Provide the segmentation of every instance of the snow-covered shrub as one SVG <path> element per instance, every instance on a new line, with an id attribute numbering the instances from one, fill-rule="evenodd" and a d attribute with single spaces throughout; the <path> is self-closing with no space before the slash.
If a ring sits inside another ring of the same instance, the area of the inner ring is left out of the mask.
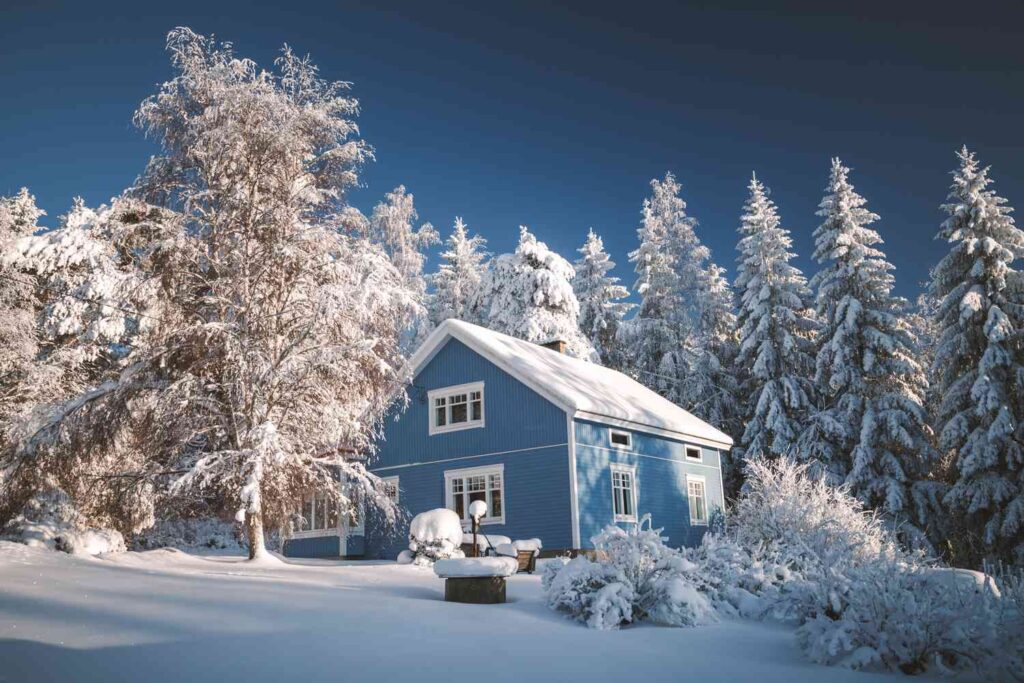
<path id="1" fill-rule="evenodd" d="M 550 608 L 567 612 L 590 627 L 606 629 L 644 619 L 670 626 L 690 626 L 713 620 L 713 609 L 708 599 L 698 591 L 698 584 L 693 574 L 697 567 L 681 552 L 666 546 L 659 530 L 650 528 L 650 516 L 646 515 L 630 531 L 611 524 L 593 539 L 597 560 L 579 557 L 561 566 L 557 563 L 546 564 L 542 580 Z"/>
<path id="2" fill-rule="evenodd" d="M 799 581 L 801 577 L 784 565 L 776 562 L 772 554 L 765 551 L 762 545 L 749 548 L 742 546 L 730 535 L 709 533 L 705 535 L 701 545 L 687 551 L 687 555 L 700 569 L 692 574 L 699 590 L 707 596 L 716 610 L 726 615 L 753 618 L 761 617 L 775 605 L 784 584 Z"/>
<path id="3" fill-rule="evenodd" d="M 547 584 L 546 593 L 549 605 L 552 609 L 564 612 L 592 628 L 608 630 L 633 621 L 633 606 L 635 596 L 625 576 L 617 567 L 593 561 L 584 556 L 580 556 L 559 567 L 554 563 L 547 565 L 544 578 Z M 556 571 L 548 572 L 547 567 L 556 567 Z"/>
<path id="4" fill-rule="evenodd" d="M 146 550 L 169 547 L 192 552 L 201 552 L 213 550 L 227 550 L 241 554 L 245 553 L 246 549 L 242 538 L 239 524 L 214 517 L 203 516 L 187 518 L 176 517 L 158 520 L 154 526 L 131 539 L 131 550 Z"/>
<path id="5" fill-rule="evenodd" d="M 92 555 L 125 552 L 126 548 L 122 534 L 116 530 L 92 527 L 85 524 L 68 496 L 60 489 L 50 489 L 32 497 L 19 515 L 12 520 L 3 530 L 2 537 L 26 544 L 31 547 L 43 547 L 72 554 Z"/>
<path id="6" fill-rule="evenodd" d="M 1013 676 L 1023 680 L 1021 633 L 1018 613 L 1009 601 L 1003 598 L 992 577 L 983 577 L 980 583 L 948 569 L 939 570 L 908 564 L 899 558 L 891 557 L 881 561 L 856 567 L 849 574 L 851 588 L 844 596 L 844 609 L 837 618 L 822 614 L 809 618 L 797 632 L 798 642 L 808 658 L 816 662 L 858 668 L 897 670 L 910 674 L 932 669 L 947 672 L 967 669 L 1000 680 Z"/>
<path id="7" fill-rule="evenodd" d="M 409 542 L 409 549 L 413 555 L 412 563 L 421 566 L 430 566 L 438 559 L 461 558 L 465 556 L 460 547 L 463 539 L 461 520 L 458 514 L 449 509 L 441 508 L 421 513 L 415 516 L 410 523 Z"/>
<path id="8" fill-rule="evenodd" d="M 558 573 L 564 566 L 570 562 L 572 558 L 568 555 L 563 555 L 538 563 L 541 569 L 541 583 L 543 591 L 547 592 Z"/>

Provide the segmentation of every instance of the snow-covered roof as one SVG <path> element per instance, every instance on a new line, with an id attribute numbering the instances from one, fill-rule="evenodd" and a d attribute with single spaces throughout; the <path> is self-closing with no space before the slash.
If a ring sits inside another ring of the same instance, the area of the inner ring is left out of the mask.
<path id="1" fill-rule="evenodd" d="M 632 429 L 681 438 L 717 448 L 730 448 L 734 442 L 729 436 L 620 372 L 566 355 L 538 345 L 459 320 L 449 319 L 440 324 L 428 337 L 409 361 L 414 376 L 428 363 L 449 338 L 458 340 L 575 417 Z"/>

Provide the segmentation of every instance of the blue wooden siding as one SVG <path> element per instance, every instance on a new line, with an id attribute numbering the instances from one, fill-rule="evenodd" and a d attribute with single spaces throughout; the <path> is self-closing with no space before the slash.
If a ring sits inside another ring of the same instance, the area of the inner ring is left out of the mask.
<path id="1" fill-rule="evenodd" d="M 338 536 L 329 536 L 291 539 L 286 540 L 283 549 L 283 554 L 288 557 L 309 558 L 340 557 L 340 540 Z"/>
<path id="2" fill-rule="evenodd" d="M 663 528 L 669 544 L 675 546 L 691 546 L 699 543 L 708 527 L 690 524 L 686 480 L 686 474 L 705 476 L 708 511 L 722 510 L 724 504 L 719 467 L 721 454 L 715 449 L 702 446 L 702 463 L 688 462 L 685 458 L 686 442 L 629 430 L 632 435 L 632 450 L 612 449 L 608 427 L 597 423 L 577 420 L 575 426 L 577 475 L 580 517 L 580 540 L 584 548 L 592 548 L 591 538 L 613 520 L 610 463 L 619 463 L 636 466 L 637 511 L 639 516 L 651 512 L 654 528 Z"/>
<path id="3" fill-rule="evenodd" d="M 567 422 L 565 412 L 457 340 L 449 340 L 419 373 L 409 389 L 410 405 L 401 415 L 387 420 L 377 456 L 369 468 L 380 476 L 399 476 L 400 504 L 412 515 L 445 505 L 444 471 L 498 464 L 504 464 L 505 524 L 485 526 L 485 531 L 517 538 L 539 537 L 547 548 L 571 548 L 570 495 L 568 472 Z M 437 388 L 484 381 L 484 427 L 429 435 L 427 392 Z M 394 558 L 407 544 L 407 523 L 387 537 L 370 519 L 368 524 L 366 557 Z"/>

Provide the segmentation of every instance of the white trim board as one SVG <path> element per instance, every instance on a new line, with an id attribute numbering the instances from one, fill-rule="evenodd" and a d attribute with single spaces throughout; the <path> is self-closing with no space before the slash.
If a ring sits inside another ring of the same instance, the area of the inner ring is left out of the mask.
<path id="1" fill-rule="evenodd" d="M 575 422 L 571 416 L 567 413 L 568 462 L 569 466 L 570 500 L 570 517 L 572 548 L 581 548 L 580 534 L 579 502 L 576 455 Z"/>
<path id="2" fill-rule="evenodd" d="M 578 443 L 577 447 L 587 448 L 618 454 L 628 454 L 640 457 L 654 459 L 697 467 L 703 467 L 716 470 L 721 470 L 720 466 L 711 465 L 704 462 L 698 462 L 693 460 L 681 459 L 670 458 L 646 454 L 635 451 L 624 451 L 620 449 L 612 449 L 602 446 L 583 443 Z"/>
<path id="3" fill-rule="evenodd" d="M 464 456 L 441 459 L 374 468 L 370 468 L 367 470 L 374 473 L 411 467 L 428 465 L 494 456 L 539 450 L 564 446 L 569 445 L 565 442 L 562 443 L 550 444 L 532 447 Z"/>

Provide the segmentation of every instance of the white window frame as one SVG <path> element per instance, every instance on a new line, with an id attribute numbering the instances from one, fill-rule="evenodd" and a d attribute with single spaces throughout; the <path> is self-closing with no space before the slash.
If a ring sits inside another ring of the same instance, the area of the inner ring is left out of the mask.
<path id="1" fill-rule="evenodd" d="M 337 536 L 341 534 L 342 528 L 342 519 L 340 513 L 337 517 L 337 524 L 333 527 L 328 527 L 316 529 L 312 528 L 304 530 L 298 529 L 293 529 L 288 533 L 288 538 L 298 539 L 299 538 L 316 538 L 328 536 Z M 311 518 L 308 520 L 311 528 L 314 524 L 316 515 L 316 500 L 327 498 L 323 494 L 303 496 L 299 504 L 298 514 L 303 516 L 303 509 L 307 501 L 312 500 L 313 502 Z M 326 501 L 325 506 L 331 503 Z"/>
<path id="2" fill-rule="evenodd" d="M 686 445 L 684 451 L 684 456 L 686 461 L 690 462 L 703 463 L 703 449 L 698 446 Z M 696 457 L 691 456 L 692 452 L 696 452 Z"/>
<path id="3" fill-rule="evenodd" d="M 609 428 L 609 442 L 612 448 L 618 450 L 632 450 L 633 446 L 633 442 L 632 433 L 627 431 Z M 614 441 L 612 437 L 622 435 L 626 437 L 626 444 L 619 444 Z"/>
<path id="4" fill-rule="evenodd" d="M 393 489 L 394 493 L 392 500 L 397 506 L 400 502 L 400 476 L 390 476 L 388 477 L 381 477 L 382 481 Z"/>
<path id="5" fill-rule="evenodd" d="M 345 495 L 350 498 L 350 502 L 354 502 L 357 514 L 358 523 L 351 524 L 350 514 L 346 515 L 342 522 L 346 535 L 365 535 L 366 510 L 365 499 L 360 488 L 355 488 Z M 352 501 L 353 496 L 356 498 Z"/>
<path id="6" fill-rule="evenodd" d="M 611 498 L 613 518 L 613 522 L 628 522 L 635 523 L 638 519 L 637 511 L 638 499 L 638 490 L 635 466 L 621 463 L 610 463 L 609 474 L 611 486 Z M 631 489 L 630 493 L 632 506 L 632 515 L 615 514 L 615 503 L 616 489 L 624 487 L 616 487 L 615 482 L 615 473 L 622 474 L 628 474 L 630 478 Z"/>
<path id="7" fill-rule="evenodd" d="M 476 382 L 434 389 L 428 392 L 428 433 L 431 435 L 484 427 L 486 416 L 486 399 L 484 382 Z M 451 409 L 450 396 L 467 393 L 467 421 L 454 424 L 451 421 Z M 469 394 L 476 391 L 480 392 L 481 411 L 479 420 L 471 420 L 471 402 Z M 435 400 L 442 398 L 446 400 L 446 425 L 437 425 Z"/>
<path id="8" fill-rule="evenodd" d="M 504 464 L 493 465 L 444 471 L 445 506 L 449 509 L 455 511 L 454 496 L 452 489 L 452 480 L 476 476 L 488 477 L 487 495 L 489 512 L 490 512 L 490 498 L 489 475 L 498 474 L 501 482 L 499 489 L 501 497 L 501 515 L 496 517 L 490 516 L 482 518 L 480 522 L 481 526 L 499 524 L 504 524 L 508 512 L 504 470 Z M 465 502 L 464 513 L 468 516 L 461 520 L 465 522 L 469 521 L 468 512 L 469 503 Z M 467 494 L 464 483 L 463 495 Z M 468 501 L 468 494 L 465 499 Z"/>
<path id="9" fill-rule="evenodd" d="M 708 498 L 706 478 L 702 475 L 686 474 L 686 487 L 688 510 L 691 526 L 707 526 L 709 522 L 710 513 L 708 505 Z M 703 493 L 704 520 L 694 519 L 690 488 L 690 481 L 701 484 Z"/>

